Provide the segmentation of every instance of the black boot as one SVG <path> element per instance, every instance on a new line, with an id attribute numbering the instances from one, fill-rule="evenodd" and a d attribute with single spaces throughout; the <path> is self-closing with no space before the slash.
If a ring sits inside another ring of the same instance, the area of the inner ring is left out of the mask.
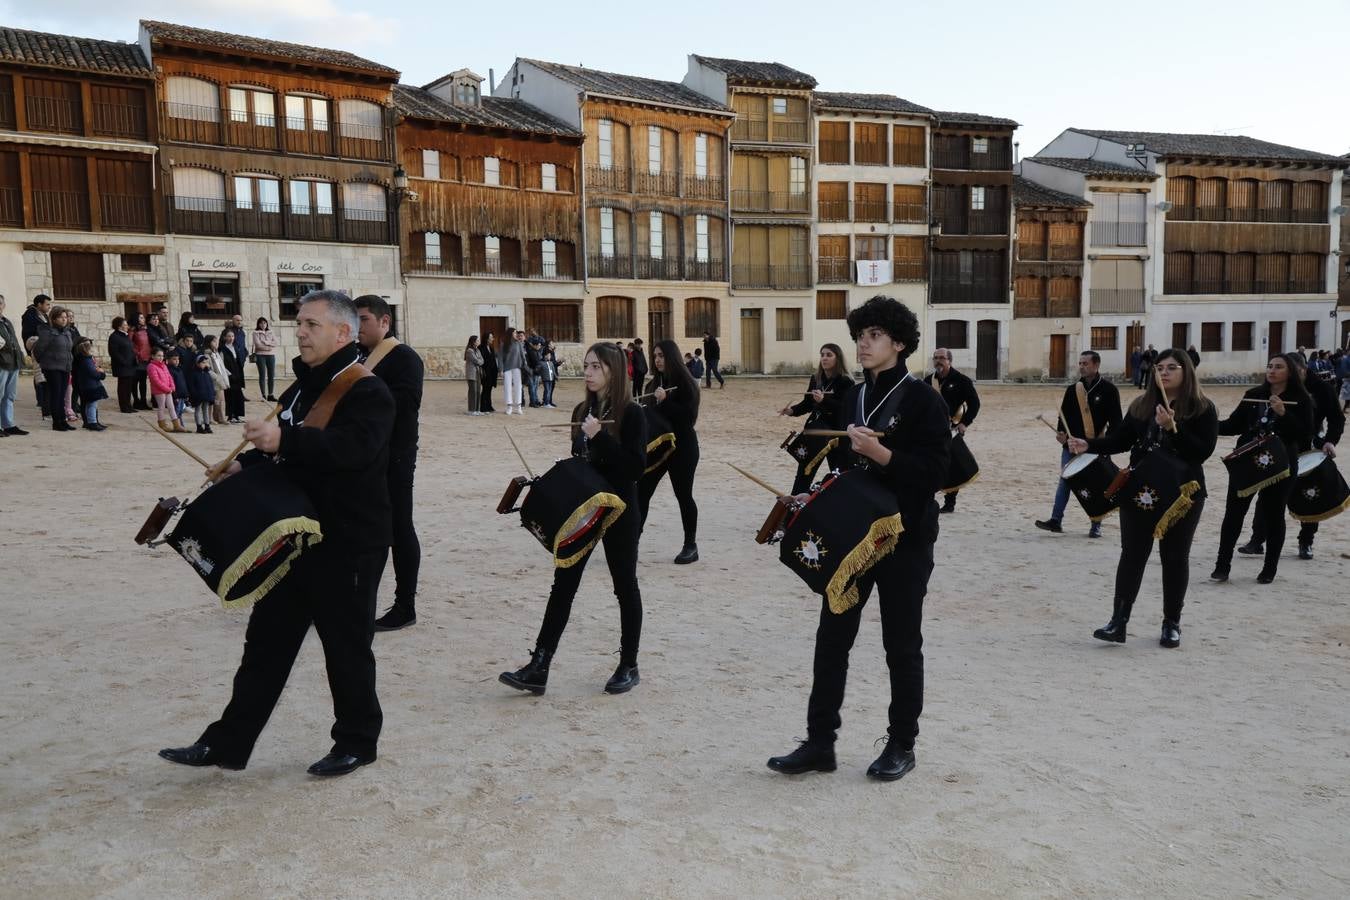
<path id="1" fill-rule="evenodd" d="M 1107 624 L 1093 632 L 1093 638 L 1107 642 L 1126 643 L 1126 621 L 1113 616 Z"/>
<path id="2" fill-rule="evenodd" d="M 1159 642 L 1162 647 L 1169 648 L 1175 648 L 1179 647 L 1181 638 L 1180 633 L 1179 623 L 1164 618 L 1162 625 L 1160 640 Z"/>
<path id="3" fill-rule="evenodd" d="M 399 630 L 410 626 L 416 623 L 416 614 L 395 603 L 389 610 L 374 622 L 374 631 L 379 632 Z"/>
<path id="4" fill-rule="evenodd" d="M 1264 549 L 1263 542 L 1252 539 L 1247 543 L 1237 548 L 1238 553 L 1246 555 L 1264 555 Z"/>
<path id="5" fill-rule="evenodd" d="M 611 694 L 627 693 L 641 681 L 637 665 L 620 662 L 614 673 L 607 682 L 604 688 L 605 692 Z"/>
<path id="6" fill-rule="evenodd" d="M 1224 582 L 1228 581 L 1230 572 L 1230 564 L 1219 560 L 1210 576 L 1211 580 L 1217 582 Z"/>
<path id="7" fill-rule="evenodd" d="M 915 758 L 912 747 L 902 747 L 894 737 L 890 737 L 880 756 L 870 765 L 866 773 L 869 778 L 882 781 L 895 781 L 901 778 L 915 767 Z"/>
<path id="8" fill-rule="evenodd" d="M 512 687 L 538 695 L 545 693 L 552 653 L 539 647 L 532 652 L 530 662 L 516 672 L 502 672 L 499 676 L 499 681 Z"/>
<path id="9" fill-rule="evenodd" d="M 956 503 L 956 499 L 954 494 L 946 494 L 943 505 L 939 511 L 943 513 L 952 513 L 955 511 Z"/>
<path id="10" fill-rule="evenodd" d="M 1261 584 L 1270 584 L 1275 580 L 1276 574 L 1276 566 L 1272 564 L 1267 563 L 1258 575 L 1256 581 Z"/>
<path id="11" fill-rule="evenodd" d="M 1060 519 L 1052 518 L 1045 520 L 1037 520 L 1033 522 L 1036 528 L 1056 533 L 1062 533 L 1063 529 Z"/>
<path id="12" fill-rule="evenodd" d="M 674 564 L 689 564 L 698 561 L 699 557 L 697 545 L 693 540 L 686 539 L 681 551 L 674 559 Z"/>
<path id="13" fill-rule="evenodd" d="M 1312 543 L 1300 543 L 1298 546 L 1298 558 L 1301 560 L 1313 560 Z"/>
<path id="14" fill-rule="evenodd" d="M 797 749 L 786 755 L 770 758 L 766 764 L 771 770 L 790 775 L 801 774 L 812 771 L 833 772 L 836 768 L 836 760 L 833 745 L 818 744 L 808 740 L 801 743 Z"/>

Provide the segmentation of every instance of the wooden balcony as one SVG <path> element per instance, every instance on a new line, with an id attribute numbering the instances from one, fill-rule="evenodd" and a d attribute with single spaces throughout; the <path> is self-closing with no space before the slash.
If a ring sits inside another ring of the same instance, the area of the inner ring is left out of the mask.
<path id="1" fill-rule="evenodd" d="M 1175 205 L 1166 215 L 1166 220 L 1170 222 L 1182 221 L 1217 222 L 1275 223 L 1325 224 L 1330 220 L 1328 208 L 1312 209 L 1197 206 L 1191 205 Z"/>
<path id="2" fill-rule="evenodd" d="M 718 282 L 726 280 L 724 260 L 720 259 L 700 260 L 673 255 L 661 258 L 641 254 L 634 256 L 624 255 L 608 256 L 592 254 L 588 259 L 588 276 L 592 278 L 609 278 L 676 281 L 703 281 Z M 573 276 L 565 274 L 558 277 L 568 278 Z"/>
<path id="3" fill-rule="evenodd" d="M 808 123 L 804 121 L 775 120 L 772 129 L 772 138 L 774 143 L 806 143 L 808 139 Z"/>
<path id="4" fill-rule="evenodd" d="M 888 219 L 888 204 L 886 200 L 874 201 L 865 201 L 855 200 L 853 206 L 853 220 L 862 223 L 886 223 Z"/>
<path id="5" fill-rule="evenodd" d="M 83 134 L 83 118 L 79 101 L 62 98 L 27 95 L 24 99 L 25 103 L 27 130 L 32 131 L 76 135 Z"/>
<path id="6" fill-rule="evenodd" d="M 684 176 L 684 197 L 692 199 L 701 199 L 723 201 L 727 200 L 726 185 L 726 179 L 719 177 Z"/>
<path id="7" fill-rule="evenodd" d="M 102 227 L 106 230 L 150 233 L 154 231 L 154 199 L 147 195 L 100 194 L 100 210 Z"/>
<path id="8" fill-rule="evenodd" d="M 818 273 L 817 284 L 851 284 L 853 280 L 852 275 L 852 261 L 846 257 L 820 257 L 818 261 Z"/>
<path id="9" fill-rule="evenodd" d="M 90 198 L 87 192 L 33 190 L 33 223 L 35 227 L 66 228 L 84 230 L 90 229 Z"/>
<path id="10" fill-rule="evenodd" d="M 809 265 L 732 265 L 732 285 L 737 288 L 783 290 L 793 290 L 811 287 L 812 272 Z"/>
<path id="11" fill-rule="evenodd" d="M 854 142 L 853 147 L 853 161 L 855 165 L 865 165 L 884 166 L 888 164 L 888 149 L 886 143 L 866 143 Z"/>
<path id="12" fill-rule="evenodd" d="M 803 213 L 808 211 L 810 196 L 806 193 L 797 193 L 732 189 L 732 210 L 756 212 L 778 212 Z"/>
<path id="13" fill-rule="evenodd" d="M 850 164 L 850 141 L 841 139 L 822 139 L 818 141 L 819 164 L 826 165 L 834 164 L 845 165 Z"/>
<path id="14" fill-rule="evenodd" d="M 393 145 L 386 128 L 329 121 L 327 130 L 291 127 L 301 120 L 223 110 L 217 108 L 162 101 L 160 105 L 163 141 L 178 142 L 274 151 L 278 152 L 393 163 Z"/>
<path id="15" fill-rule="evenodd" d="M 679 194 L 680 180 L 678 173 L 671 171 L 654 172 L 640 172 L 635 173 L 634 184 L 635 193 L 674 196 Z"/>
<path id="16" fill-rule="evenodd" d="M 606 256 L 602 254 L 591 254 L 588 260 L 588 275 L 592 278 L 620 278 L 627 279 L 633 277 L 632 257 L 626 254 L 622 255 Z"/>
<path id="17" fill-rule="evenodd" d="M 1118 288 L 1090 288 L 1089 293 L 1089 311 L 1094 314 L 1142 314 L 1145 310 L 1145 292 L 1143 288 L 1134 289 Z"/>
<path id="18" fill-rule="evenodd" d="M 0 224 L 14 226 L 23 226 L 23 210 L 22 193 L 19 188 L 2 187 L 0 191 Z"/>
<path id="19" fill-rule="evenodd" d="M 145 140 L 148 136 L 146 112 L 144 106 L 136 105 L 93 102 L 92 107 L 92 134 L 132 140 Z"/>
<path id="20" fill-rule="evenodd" d="M 973 278 L 964 283 L 956 278 L 932 279 L 930 293 L 930 298 L 932 303 L 1006 303 L 1008 299 L 1006 285 L 1002 280 L 989 278 Z"/>
<path id="21" fill-rule="evenodd" d="M 820 222 L 845 222 L 850 221 L 850 202 L 846 200 L 819 200 L 817 206 L 817 217 Z"/>
<path id="22" fill-rule="evenodd" d="M 1091 244 L 1095 246 L 1146 246 L 1146 222 L 1093 221 L 1089 223 Z"/>
<path id="23" fill-rule="evenodd" d="M 250 207 L 240 208 L 230 200 L 171 196 L 166 197 L 168 233 L 269 238 L 292 240 L 322 240 L 347 243 L 393 244 L 389 215 L 385 211 L 352 208 L 320 209 L 309 207 L 294 208 L 287 204 L 253 203 Z"/>
<path id="24" fill-rule="evenodd" d="M 635 258 L 635 277 L 639 279 L 660 280 L 681 280 L 681 269 L 679 257 L 653 257 L 640 255 Z"/>
<path id="25" fill-rule="evenodd" d="M 943 235 L 1000 235 L 1009 233 L 1010 223 L 1006 212 L 999 210 L 983 210 L 967 211 L 954 215 L 945 215 L 938 209 L 935 213 L 935 219 L 941 223 Z"/>
<path id="26" fill-rule="evenodd" d="M 585 175 L 588 188 L 593 190 L 623 192 L 627 193 L 632 190 L 629 169 L 610 166 L 586 166 Z"/>
<path id="27" fill-rule="evenodd" d="M 727 281 L 725 264 L 722 259 L 709 259 L 701 260 L 686 258 L 684 260 L 684 271 L 683 280 L 691 281 L 722 282 Z"/>
<path id="28" fill-rule="evenodd" d="M 1324 282 L 1320 280 L 1261 281 L 1248 279 L 1232 280 L 1226 279 L 1206 280 L 1194 279 L 1190 280 L 1166 279 L 1163 292 L 1168 295 L 1195 295 L 1228 294 L 1248 295 L 1319 294 L 1329 293 Z"/>
<path id="29" fill-rule="evenodd" d="M 1000 170 L 1010 170 L 1012 166 L 1010 153 L 991 143 L 988 153 L 972 153 L 968 148 L 958 149 L 935 146 L 932 155 L 932 169 L 993 171 Z"/>
<path id="30" fill-rule="evenodd" d="M 0 89 L 0 128 L 13 130 L 16 126 L 16 118 L 14 96 L 11 88 Z"/>
<path id="31" fill-rule="evenodd" d="M 731 140 L 735 141 L 764 143 L 768 141 L 768 122 L 764 119 L 737 119 L 732 126 L 731 135 Z"/>

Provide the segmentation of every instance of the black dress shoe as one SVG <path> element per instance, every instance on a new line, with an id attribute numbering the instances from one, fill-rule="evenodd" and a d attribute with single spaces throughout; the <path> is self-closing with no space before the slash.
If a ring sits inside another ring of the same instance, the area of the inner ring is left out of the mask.
<path id="1" fill-rule="evenodd" d="M 25 436 L 29 434 L 29 432 L 18 427 L 14 426 L 5 430 L 5 433 L 9 436 Z"/>
<path id="2" fill-rule="evenodd" d="M 396 604 L 374 622 L 374 631 L 379 632 L 393 631 L 412 626 L 416 621 L 416 616 Z"/>
<path id="3" fill-rule="evenodd" d="M 220 758 L 208 745 L 198 742 L 184 748 L 168 748 L 160 750 L 158 754 L 161 758 L 179 764 L 196 767 L 213 766 L 229 770 L 241 770 L 245 768 L 244 764 L 227 761 Z"/>
<path id="4" fill-rule="evenodd" d="M 1298 550 L 1298 558 L 1301 560 L 1312 560 L 1313 558 L 1312 548 L 1311 544 L 1300 544 Z"/>
<path id="5" fill-rule="evenodd" d="M 882 781 L 896 781 L 915 768 L 916 762 L 912 748 L 903 748 L 893 739 L 888 739 L 887 745 L 880 755 L 869 767 L 866 774 L 870 778 Z"/>
<path id="6" fill-rule="evenodd" d="M 540 696 L 545 693 L 552 653 L 541 648 L 537 648 L 532 652 L 530 661 L 523 667 L 513 672 L 503 672 L 499 674 L 499 681 L 519 690 L 526 691 Z"/>
<path id="7" fill-rule="evenodd" d="M 1169 648 L 1177 648 L 1180 644 L 1180 629 L 1178 623 L 1165 619 L 1162 624 L 1161 634 L 1159 643 L 1162 647 Z"/>
<path id="8" fill-rule="evenodd" d="M 1062 533 L 1063 529 L 1060 520 L 1054 518 L 1046 520 L 1036 520 L 1034 524 L 1036 528 L 1055 533 Z"/>
<path id="9" fill-rule="evenodd" d="M 1272 567 L 1266 567 L 1261 570 L 1256 579 L 1259 584 L 1270 584 L 1275 580 L 1276 574 L 1276 569 Z"/>
<path id="10" fill-rule="evenodd" d="M 345 775 L 360 767 L 374 762 L 376 758 L 375 754 L 365 757 L 335 752 L 330 752 L 325 757 L 311 765 L 307 770 L 308 774 L 320 777 L 329 777 Z"/>
<path id="11" fill-rule="evenodd" d="M 605 692 L 611 694 L 627 693 L 640 682 L 640 675 L 637 665 L 627 665 L 621 662 L 604 687 Z"/>
<path id="12" fill-rule="evenodd" d="M 955 512 L 955 501 L 946 501 L 940 509 L 940 513 L 946 514 Z"/>
<path id="13" fill-rule="evenodd" d="M 689 564 L 698 561 L 699 557 L 697 545 L 691 542 L 688 542 L 683 545 L 681 552 L 674 559 L 674 564 Z"/>
<path id="14" fill-rule="evenodd" d="M 1263 544 L 1255 541 L 1251 541 L 1237 548 L 1238 553 L 1246 555 L 1263 555 L 1264 551 Z"/>
<path id="15" fill-rule="evenodd" d="M 786 755 L 770 758 L 767 763 L 768 768 L 784 774 L 793 775 L 814 771 L 831 772 L 836 771 L 836 760 L 833 746 L 815 744 L 809 741 L 800 743 L 797 749 Z"/>
<path id="16" fill-rule="evenodd" d="M 1217 564 L 1215 568 L 1209 577 L 1212 581 L 1219 582 L 1225 582 L 1229 580 L 1230 568 L 1228 565 Z"/>
<path id="17" fill-rule="evenodd" d="M 1093 637 L 1106 642 L 1125 643 L 1127 626 L 1126 622 L 1114 618 L 1103 627 L 1096 629 L 1093 633 Z"/>

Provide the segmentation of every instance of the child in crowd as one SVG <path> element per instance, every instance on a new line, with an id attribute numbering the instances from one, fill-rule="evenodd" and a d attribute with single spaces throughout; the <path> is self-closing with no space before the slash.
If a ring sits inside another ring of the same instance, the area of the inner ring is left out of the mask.
<path id="1" fill-rule="evenodd" d="M 174 419 L 174 430 L 178 432 L 184 432 L 188 431 L 183 423 L 183 413 L 189 398 L 185 367 L 182 355 L 177 350 L 171 350 L 165 355 L 171 377 L 174 383 L 173 401 Z"/>
<path id="2" fill-rule="evenodd" d="M 204 339 L 204 351 L 207 358 L 215 390 L 215 398 L 213 404 L 213 423 L 218 424 L 226 424 L 224 409 L 224 392 L 229 386 L 229 374 L 225 362 L 218 349 L 218 338 L 214 335 L 207 335 Z"/>
<path id="3" fill-rule="evenodd" d="M 194 408 L 194 417 L 197 434 L 211 434 L 211 409 L 215 402 L 216 392 L 208 357 L 204 354 L 197 356 L 194 366 L 187 374 L 189 398 Z"/>
<path id="4" fill-rule="evenodd" d="M 174 418 L 173 403 L 175 383 L 165 359 L 164 349 L 158 347 L 153 347 L 147 367 L 147 376 L 159 427 L 164 431 L 169 432 L 177 430 L 173 427 Z"/>
<path id="5" fill-rule="evenodd" d="M 108 397 L 106 389 L 102 383 L 107 374 L 98 366 L 93 354 L 93 345 L 91 339 L 83 338 L 76 345 L 73 377 L 76 393 L 82 405 L 85 429 L 95 431 L 103 431 L 107 427 L 99 422 L 97 412 L 97 405 L 99 401 Z"/>

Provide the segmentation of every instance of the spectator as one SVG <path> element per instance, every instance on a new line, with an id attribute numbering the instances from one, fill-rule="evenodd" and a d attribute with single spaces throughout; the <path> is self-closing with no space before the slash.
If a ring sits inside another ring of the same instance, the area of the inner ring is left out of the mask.
<path id="1" fill-rule="evenodd" d="M 247 398 L 244 394 L 245 382 L 244 365 L 248 357 L 248 339 L 244 329 L 242 315 L 235 313 L 230 323 L 233 329 L 233 340 L 235 353 L 239 362 L 239 387 L 241 402 L 247 402 Z"/>
<path id="2" fill-rule="evenodd" d="M 125 318 L 118 316 L 112 320 L 112 332 L 108 340 L 108 353 L 113 376 L 116 380 L 119 411 L 123 413 L 131 413 L 135 411 L 133 404 L 133 396 L 137 378 L 137 357 L 133 342 L 128 333 L 130 328 Z"/>
<path id="3" fill-rule="evenodd" d="M 1194 366 L 1198 368 L 1201 361 L 1201 357 L 1194 344 L 1188 346 L 1187 351 L 1186 351 Z"/>
<path id="4" fill-rule="evenodd" d="M 1141 366 L 1143 354 L 1142 353 L 1142 348 L 1136 345 L 1133 349 L 1130 358 L 1130 369 L 1132 382 L 1135 387 L 1139 388 L 1144 374 Z"/>
<path id="5" fill-rule="evenodd" d="M 151 358 L 147 365 L 147 377 L 159 427 L 166 432 L 173 431 L 173 396 L 175 387 L 174 380 L 168 369 L 165 359 L 165 354 L 162 348 L 156 347 L 151 350 Z"/>
<path id="6" fill-rule="evenodd" d="M 215 335 L 210 335 L 205 338 L 205 346 L 204 350 L 215 389 L 215 395 L 212 406 L 212 420 L 214 424 L 226 424 L 224 409 L 224 398 L 225 392 L 229 387 L 229 373 L 224 360 L 219 350 L 219 341 Z"/>
<path id="7" fill-rule="evenodd" d="M 704 371 L 704 366 L 701 357 L 701 348 L 693 354 L 685 353 L 686 364 L 693 378 L 697 381 L 702 378 Z"/>
<path id="8" fill-rule="evenodd" d="M 1339 398 L 1344 411 L 1350 411 L 1350 352 L 1341 352 L 1336 364 L 1335 372 L 1340 381 Z"/>
<path id="9" fill-rule="evenodd" d="M 643 342 L 641 338 L 637 338 L 630 346 L 632 350 L 631 361 L 632 396 L 636 398 L 642 394 L 642 388 L 649 370 L 643 347 Z"/>
<path id="10" fill-rule="evenodd" d="M 258 317 L 252 336 L 253 357 L 258 373 L 259 392 L 266 400 L 275 403 L 275 357 L 279 341 L 275 332 L 270 329 L 270 321 L 265 317 Z"/>
<path id="11" fill-rule="evenodd" d="M 529 403 L 530 408 L 538 408 L 542 405 L 538 395 L 538 386 L 541 380 L 542 348 L 530 339 L 525 339 L 524 343 L 525 363 L 523 374 L 523 380 L 528 387 Z"/>
<path id="12" fill-rule="evenodd" d="M 208 357 L 203 353 L 196 357 L 193 367 L 187 373 L 189 399 L 194 409 L 194 422 L 197 434 L 211 434 L 211 411 L 216 399 L 216 391 Z"/>
<path id="13" fill-rule="evenodd" d="M 200 348 L 204 346 L 204 337 L 202 331 L 195 323 L 192 311 L 186 311 L 181 314 L 175 338 L 181 343 L 181 339 L 185 336 L 191 336 L 193 340 L 193 347 Z"/>
<path id="14" fill-rule="evenodd" d="M 187 379 L 188 365 L 185 365 L 184 355 L 173 349 L 166 354 L 166 361 L 170 375 L 174 382 L 173 405 L 175 424 L 175 431 L 187 432 L 183 421 L 183 415 L 190 398 Z"/>
<path id="15" fill-rule="evenodd" d="M 184 334 L 176 339 L 175 349 L 179 354 L 182 370 L 186 373 L 195 367 L 195 360 L 202 350 L 191 334 Z"/>
<path id="16" fill-rule="evenodd" d="M 496 334 L 490 332 L 483 335 L 479 347 L 483 362 L 480 375 L 481 385 L 481 395 L 478 409 L 481 415 L 487 415 L 496 411 L 492 404 L 491 391 L 497 386 L 499 369 L 497 357 Z"/>
<path id="17" fill-rule="evenodd" d="M 4 315 L 5 307 L 5 298 L 0 294 L 0 437 L 9 436 L 22 436 L 29 433 L 18 427 L 14 417 L 14 408 L 24 352 L 21 340 L 14 330 L 13 325 Z"/>
<path id="18" fill-rule="evenodd" d="M 74 431 L 63 414 L 73 361 L 73 348 L 68 328 L 68 311 L 63 307 L 51 307 L 47 323 L 42 325 L 32 348 L 32 355 L 43 372 L 45 385 L 47 389 L 47 408 L 51 415 L 53 431 Z"/>
<path id="19" fill-rule="evenodd" d="M 522 390 L 521 371 L 526 366 L 525 357 L 524 332 L 516 330 L 511 330 L 505 346 L 500 352 L 498 361 L 502 376 L 507 415 L 522 414 L 523 394 Z"/>
<path id="20" fill-rule="evenodd" d="M 1141 376 L 1138 387 L 1146 390 L 1153 381 L 1153 368 L 1158 358 L 1159 353 L 1150 342 L 1141 357 Z"/>
<path id="21" fill-rule="evenodd" d="M 484 415 L 479 410 L 482 392 L 481 383 L 483 363 L 483 356 L 478 346 L 479 340 L 478 335 L 470 335 L 464 353 L 464 368 L 467 385 L 467 407 L 466 414 L 473 416 Z"/>
<path id="22" fill-rule="evenodd" d="M 82 405 L 85 429 L 95 431 L 106 431 L 106 426 L 99 422 L 97 411 L 98 402 L 109 397 L 103 382 L 107 375 L 99 366 L 93 355 L 93 344 L 91 339 L 81 338 L 75 349 L 74 384 Z"/>
<path id="23" fill-rule="evenodd" d="M 713 377 L 717 379 L 720 388 L 724 389 L 725 385 L 723 377 L 718 368 L 720 361 L 720 345 L 716 337 L 709 332 L 705 330 L 703 340 L 703 354 L 706 366 L 704 378 L 706 388 L 710 388 Z"/>
<path id="24" fill-rule="evenodd" d="M 136 375 L 135 400 L 132 405 L 134 409 L 147 410 L 151 409 L 147 384 L 147 368 L 153 346 L 149 334 L 146 314 L 138 312 L 134 314 L 130 323 L 130 335 L 136 359 Z"/>
<path id="25" fill-rule="evenodd" d="M 234 324 L 226 326 L 220 338 L 220 349 L 229 377 L 229 386 L 225 392 L 226 417 L 229 424 L 240 424 L 245 414 L 244 377 L 244 363 L 246 352 L 241 348 L 237 337 L 241 332 Z"/>
<path id="26" fill-rule="evenodd" d="M 552 409 L 558 409 L 553 402 L 553 397 L 558 375 L 558 368 L 561 363 L 556 356 L 556 351 L 552 342 L 546 342 L 542 357 L 542 378 L 544 391 L 543 396 L 543 406 Z"/>
<path id="27" fill-rule="evenodd" d="M 31 351 L 34 343 L 38 337 L 40 328 L 49 324 L 49 315 L 51 307 L 51 298 L 44 294 L 37 294 L 21 318 L 21 336 L 25 352 L 34 360 L 34 378 L 33 383 L 38 406 L 44 419 L 48 416 L 47 398 L 48 394 L 43 373 Z"/>

